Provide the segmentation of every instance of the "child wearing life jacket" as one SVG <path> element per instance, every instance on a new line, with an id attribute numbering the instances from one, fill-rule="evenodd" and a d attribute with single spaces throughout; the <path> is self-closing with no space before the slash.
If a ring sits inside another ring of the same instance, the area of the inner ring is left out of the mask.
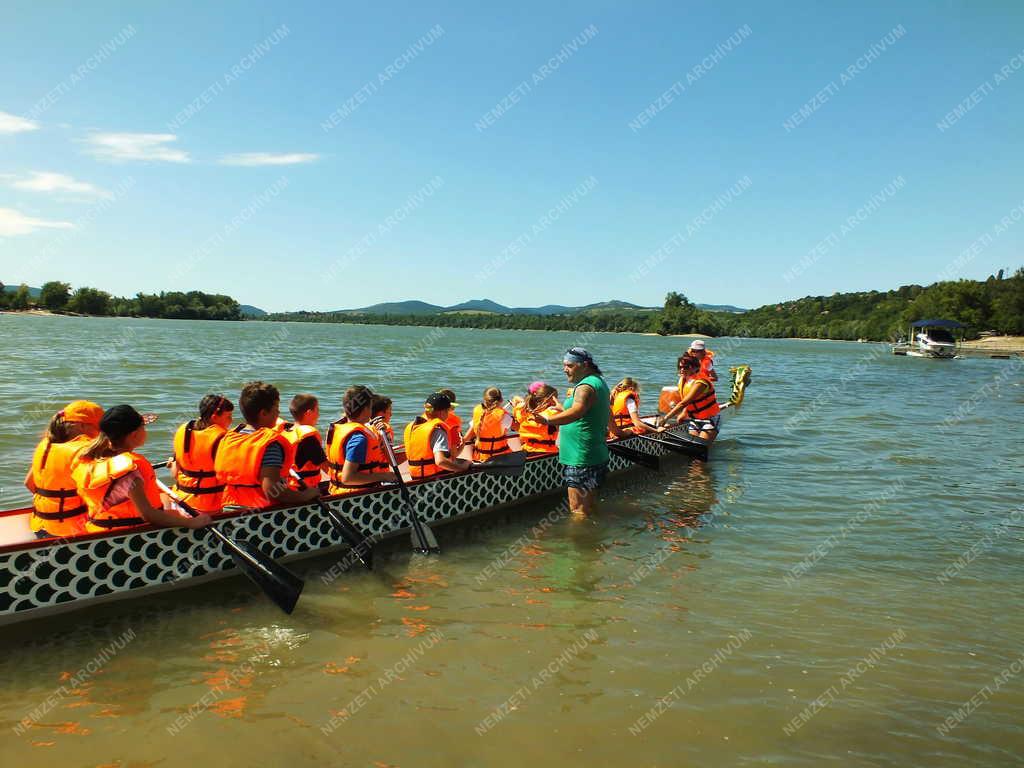
<path id="1" fill-rule="evenodd" d="M 446 423 L 449 433 L 449 442 L 453 456 L 458 456 L 465 442 L 464 436 L 462 431 L 463 423 L 461 417 L 456 414 L 455 410 L 459 405 L 454 391 L 450 389 L 441 389 L 437 392 L 449 399 L 450 404 L 449 413 Z"/>
<path id="2" fill-rule="evenodd" d="M 294 462 L 294 451 L 288 439 L 275 428 L 280 410 L 280 393 L 274 385 L 254 380 L 243 387 L 239 400 L 239 405 L 246 422 L 227 433 L 222 440 L 215 461 L 215 470 L 219 481 L 225 484 L 224 503 L 263 509 L 277 504 L 301 504 L 315 499 L 319 494 L 317 486 L 295 491 L 287 485 L 288 470 Z"/>
<path id="3" fill-rule="evenodd" d="M 72 473 L 78 494 L 85 500 L 88 510 L 86 530 L 91 533 L 115 531 L 148 523 L 156 526 L 198 528 L 210 524 L 211 518 L 205 513 L 192 518 L 163 509 L 163 497 L 157 485 L 155 473 L 149 461 L 136 451 L 145 443 L 147 435 L 143 417 L 129 405 L 118 405 L 106 411 L 99 423 L 100 434 L 76 457 Z"/>
<path id="4" fill-rule="evenodd" d="M 497 455 L 510 452 L 508 438 L 516 434 L 512 431 L 513 417 L 503 407 L 504 400 L 501 390 L 496 387 L 489 387 L 484 391 L 482 402 L 474 407 L 471 426 L 464 438 L 465 444 L 474 444 L 473 457 L 475 461 L 485 461 Z"/>
<path id="5" fill-rule="evenodd" d="M 371 404 L 371 416 L 370 423 L 373 427 L 387 436 L 390 443 L 394 446 L 394 431 L 391 425 L 392 415 L 392 399 L 378 394 L 373 394 Z"/>
<path id="6" fill-rule="evenodd" d="M 457 458 L 452 449 L 448 424 L 451 401 L 446 395 L 436 392 L 426 398 L 422 415 L 406 425 L 404 432 L 404 444 L 411 477 L 417 479 L 428 477 L 444 472 L 461 472 L 470 469 L 473 463 L 469 460 Z"/>
<path id="7" fill-rule="evenodd" d="M 207 394 L 199 403 L 199 418 L 191 420 L 178 427 L 173 439 L 174 454 L 170 466 L 171 474 L 175 479 L 173 490 L 176 496 L 197 511 L 213 513 L 222 510 L 224 485 L 216 479 L 215 458 L 221 441 L 231 425 L 234 407 L 230 400 L 219 394 Z"/>
<path id="8" fill-rule="evenodd" d="M 321 479 L 321 471 L 327 471 L 327 457 L 317 425 L 320 414 L 318 400 L 313 394 L 299 394 L 294 396 L 289 405 L 292 421 L 284 423 L 280 433 L 291 443 L 294 453 L 294 467 L 306 487 L 319 487 Z M 297 490 L 300 484 L 293 478 L 289 478 L 289 486 Z"/>
<path id="9" fill-rule="evenodd" d="M 656 431 L 642 421 L 639 414 L 640 400 L 640 385 L 635 379 L 628 377 L 621 380 L 611 391 L 611 423 L 621 430 L 631 434 L 643 434 Z"/>
<path id="10" fill-rule="evenodd" d="M 529 453 L 548 453 L 557 451 L 557 439 L 558 427 L 542 423 L 537 417 L 540 415 L 551 416 L 563 410 L 557 402 L 557 389 L 543 382 L 538 381 L 531 383 L 526 398 L 517 398 L 513 403 L 513 417 L 518 426 L 518 432 L 523 449 Z"/>
<path id="11" fill-rule="evenodd" d="M 330 483 L 327 491 L 332 495 L 346 495 L 378 486 L 382 482 L 394 482 L 397 478 L 391 470 L 387 454 L 382 442 L 383 438 L 378 428 L 367 423 L 371 419 L 373 404 L 376 397 L 366 386 L 354 386 L 345 391 L 342 402 L 344 418 L 331 424 L 328 432 L 327 449 Z"/>
<path id="12" fill-rule="evenodd" d="M 23 484 L 33 495 L 33 512 L 29 525 L 37 538 L 59 537 L 64 538 L 85 533 L 87 510 L 85 502 L 78 494 L 71 474 L 74 458 L 99 434 L 99 425 L 104 410 L 94 402 L 80 400 L 70 403 L 52 417 L 44 435 L 34 452 L 31 466 Z"/>

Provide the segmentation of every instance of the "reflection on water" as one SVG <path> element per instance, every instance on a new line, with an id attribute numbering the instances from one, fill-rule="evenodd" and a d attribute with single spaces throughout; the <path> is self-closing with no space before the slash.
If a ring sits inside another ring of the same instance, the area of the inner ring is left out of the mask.
<path id="1" fill-rule="evenodd" d="M 4 765 L 206 765 L 212 758 L 227 765 L 823 765 L 1017 765 L 1022 761 L 1023 676 L 998 677 L 1020 657 L 1021 526 L 1011 515 L 1020 506 L 1022 402 L 1020 377 L 1006 379 L 958 432 L 942 428 L 944 417 L 1001 372 L 1000 361 L 969 360 L 940 364 L 879 356 L 858 369 L 865 345 L 740 339 L 721 363 L 752 363 L 756 378 L 743 408 L 726 426 L 709 463 L 665 459 L 661 473 L 638 469 L 609 480 L 593 520 L 566 518 L 557 495 L 436 529 L 443 555 L 413 555 L 404 536 L 383 544 L 374 573 L 351 572 L 331 581 L 332 556 L 295 564 L 308 582 L 295 614 L 285 617 L 240 577 L 0 631 L 0 751 Z M 514 393 L 539 376 L 562 384 L 557 355 L 574 341 L 571 334 L 449 330 L 417 348 L 430 329 L 2 317 L 0 417 L 13 424 L 32 408 L 84 395 L 108 404 L 125 400 L 166 415 L 153 428 L 147 454 L 165 452 L 178 413 L 188 412 L 206 389 L 230 391 L 257 374 L 291 393 L 315 391 L 332 415 L 347 384 L 364 381 L 396 398 L 396 423 L 410 418 L 427 390 L 447 384 L 468 404 L 491 383 Z M 602 334 L 588 343 L 611 379 L 638 376 L 648 394 L 671 380 L 682 340 Z M 0 430 L 0 499 L 13 506 L 41 418 L 28 431 Z M 137 345 L 114 345 L 107 374 L 73 378 L 84 338 L 113 337 L 132 326 Z M 246 367 L 246 352 L 283 328 L 295 343 Z M 991 692 L 946 734 L 936 729 L 988 685 Z M 190 347 L 170 372 L 153 362 L 185 339 Z M 412 349 L 435 349 L 395 367 L 385 362 Z M 869 654 L 898 630 L 903 638 L 883 655 Z M 791 429 L 783 427 L 802 405 L 815 404 Z M 847 385 L 825 390 L 851 370 L 862 372 Z M 794 566 L 813 564 L 794 579 Z"/>

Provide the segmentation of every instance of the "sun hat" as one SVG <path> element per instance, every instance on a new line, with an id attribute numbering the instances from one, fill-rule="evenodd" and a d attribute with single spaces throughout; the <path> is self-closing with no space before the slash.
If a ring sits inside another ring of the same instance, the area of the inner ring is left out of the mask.
<path id="1" fill-rule="evenodd" d="M 145 423 L 144 418 L 131 405 L 122 404 L 109 409 L 104 413 L 99 425 L 100 429 L 104 435 L 113 440 L 119 440 L 132 433 Z"/>
<path id="2" fill-rule="evenodd" d="M 431 394 L 426 398 L 425 405 L 429 405 L 436 410 L 445 410 L 450 409 L 452 404 L 450 399 L 446 395 L 436 392 Z"/>
<path id="3" fill-rule="evenodd" d="M 93 402 L 85 400 L 77 400 L 70 403 L 62 409 L 61 414 L 65 421 L 79 423 L 96 426 L 98 427 L 104 414 L 102 407 Z"/>
<path id="4" fill-rule="evenodd" d="M 698 351 L 702 351 L 706 350 L 706 345 L 703 339 L 697 339 L 692 341 L 689 347 L 690 350 Z"/>

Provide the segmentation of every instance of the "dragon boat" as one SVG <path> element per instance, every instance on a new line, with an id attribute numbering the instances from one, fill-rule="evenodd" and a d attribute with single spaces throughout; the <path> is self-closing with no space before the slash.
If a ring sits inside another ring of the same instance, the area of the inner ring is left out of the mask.
<path id="1" fill-rule="evenodd" d="M 101 603 L 196 585 L 240 574 L 221 537 L 183 528 L 159 528 L 148 525 L 117 532 L 89 534 L 63 539 L 34 540 L 29 529 L 30 508 L 0 511 L 0 626 L 86 608 Z M 327 510 L 348 520 L 376 542 L 410 532 L 410 519 L 398 486 L 386 486 L 339 497 L 325 496 L 319 502 L 257 510 L 238 509 L 217 515 L 214 525 L 220 532 L 253 544 L 263 553 L 281 563 L 350 550 L 328 517 Z M 445 474 L 406 483 L 421 519 L 428 523 L 447 523 L 486 513 L 562 490 L 562 471 L 556 453 L 530 455 L 516 474 L 488 472 L 483 466 L 458 474 Z M 620 472 L 643 462 L 649 466 L 670 451 L 706 460 L 709 447 L 705 441 L 689 435 L 685 423 L 668 429 L 671 443 L 635 436 L 610 441 L 610 472 Z M 731 413 L 742 402 L 750 367 L 740 365 L 734 372 L 731 400 L 723 404 L 723 414 Z M 404 451 L 396 450 L 398 461 L 404 461 Z"/>

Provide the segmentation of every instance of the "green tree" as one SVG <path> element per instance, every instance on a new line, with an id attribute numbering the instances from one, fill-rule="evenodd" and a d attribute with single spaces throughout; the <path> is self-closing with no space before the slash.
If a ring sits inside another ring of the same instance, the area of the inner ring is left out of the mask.
<path id="1" fill-rule="evenodd" d="M 47 309 L 51 311 L 59 311 L 64 310 L 67 305 L 70 298 L 70 284 L 58 281 L 50 281 L 43 284 L 40 294 L 40 303 Z"/>
<path id="2" fill-rule="evenodd" d="M 109 293 L 90 287 L 80 287 L 73 294 L 68 303 L 68 309 L 74 312 L 90 315 L 98 315 L 102 316 L 110 314 L 110 307 L 111 297 Z"/>
<path id="3" fill-rule="evenodd" d="M 9 295 L 3 283 L 0 281 L 0 309 L 6 309 L 9 305 Z"/>
<path id="4" fill-rule="evenodd" d="M 31 297 L 28 286 L 22 283 L 10 299 L 10 308 L 16 310 L 25 310 L 29 308 Z"/>

